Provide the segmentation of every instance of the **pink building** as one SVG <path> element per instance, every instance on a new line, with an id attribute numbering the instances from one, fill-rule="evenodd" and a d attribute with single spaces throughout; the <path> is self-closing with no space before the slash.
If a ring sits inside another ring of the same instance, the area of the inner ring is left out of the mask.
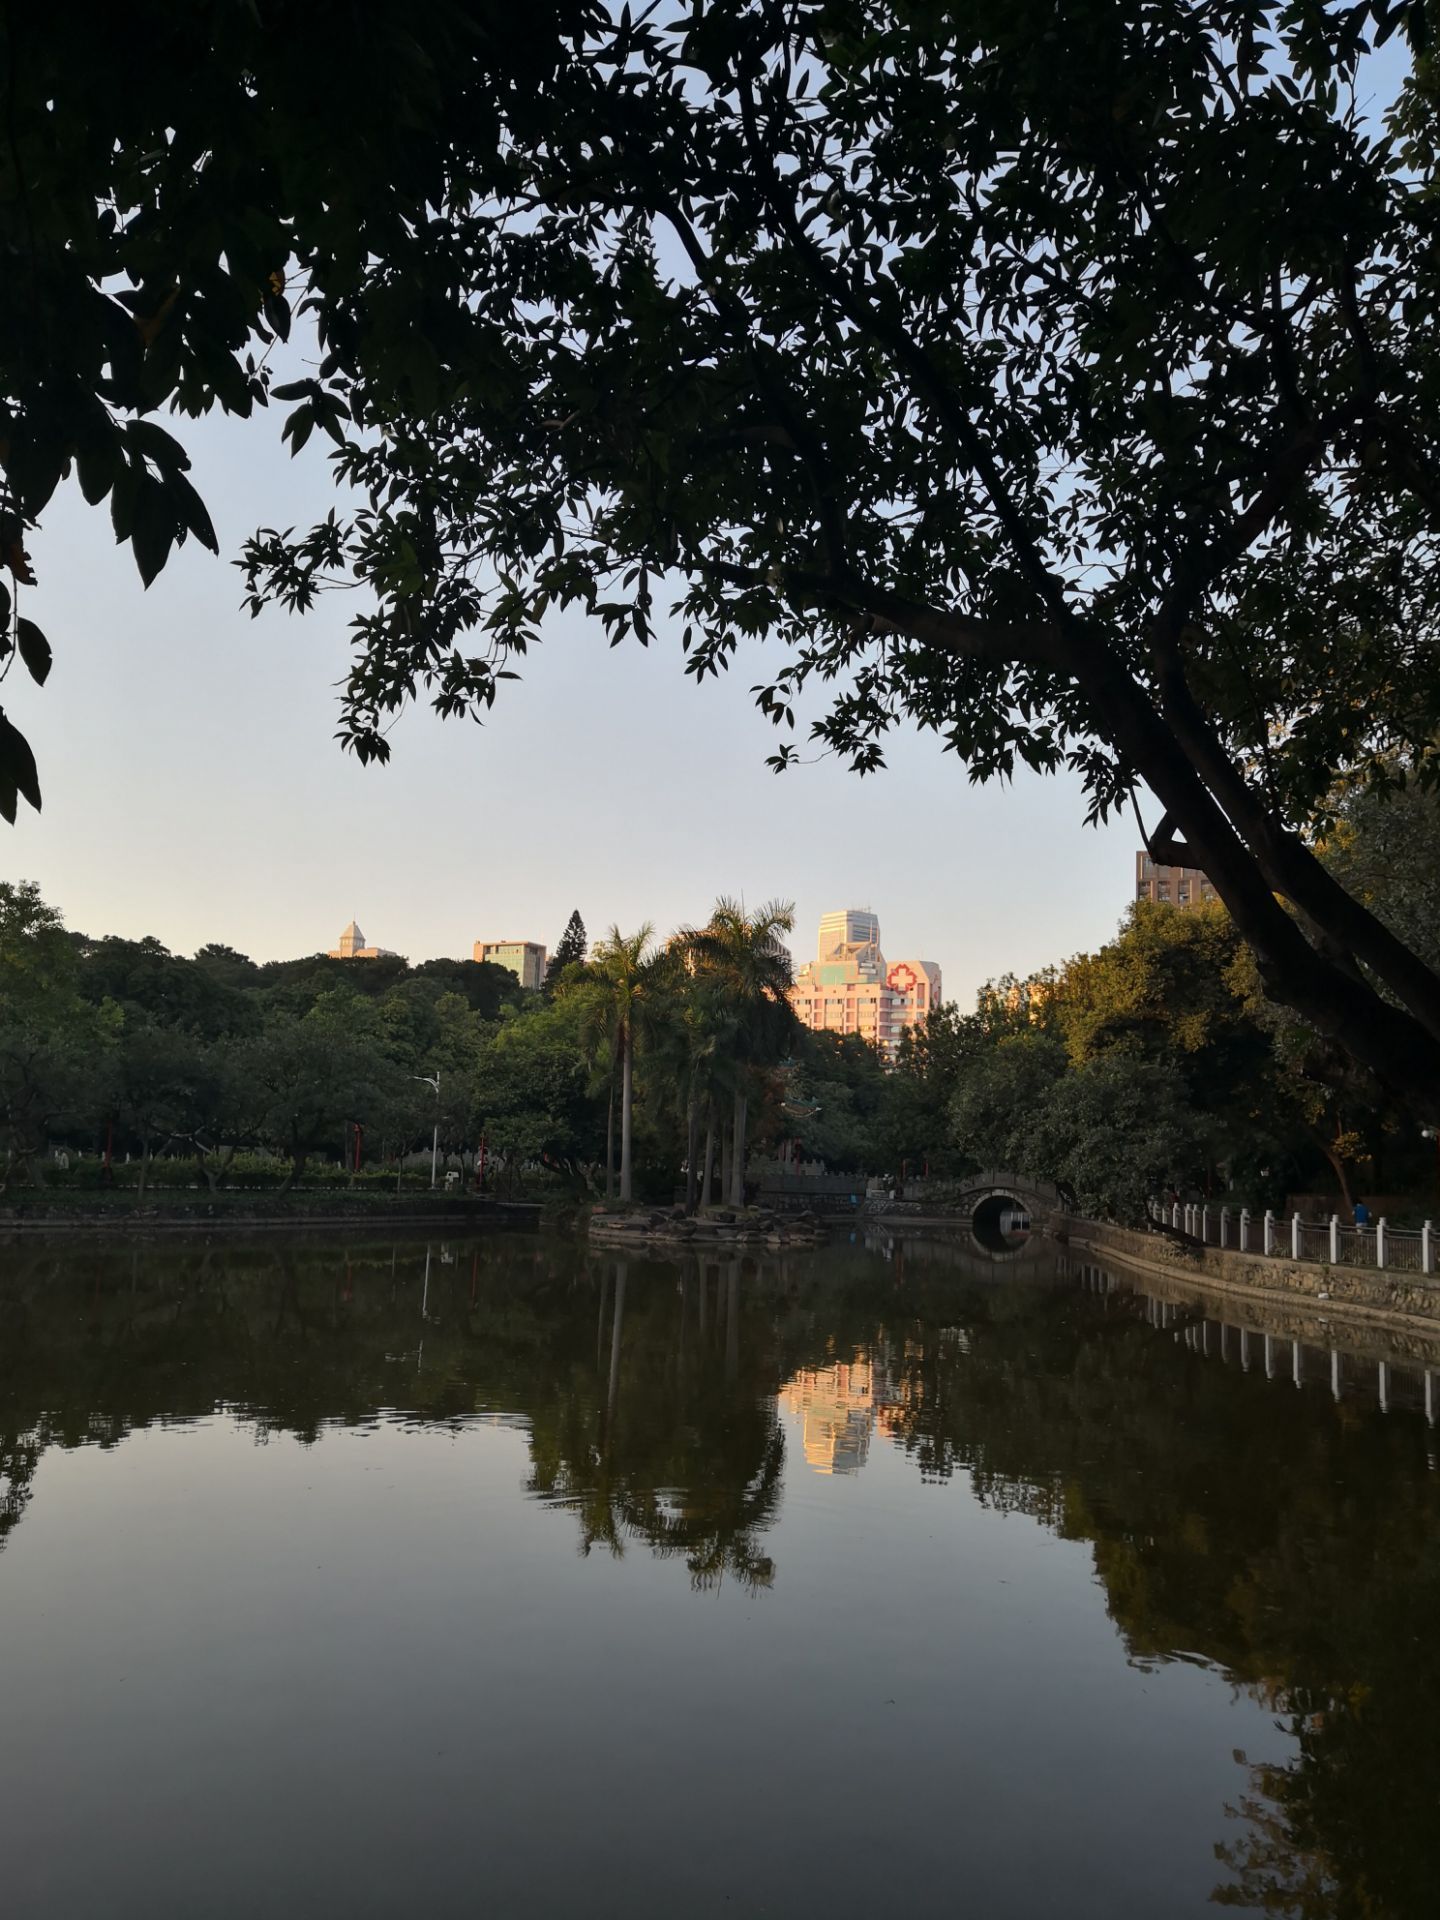
<path id="1" fill-rule="evenodd" d="M 887 1065 L 894 1065 L 905 1028 L 920 1023 L 941 1000 L 941 974 L 935 963 L 921 960 L 886 961 L 880 948 L 879 917 L 868 911 L 848 910 L 828 914 L 821 920 L 817 959 L 799 967 L 790 1000 L 799 1019 L 811 1030 L 858 1034 L 878 1048 Z"/>

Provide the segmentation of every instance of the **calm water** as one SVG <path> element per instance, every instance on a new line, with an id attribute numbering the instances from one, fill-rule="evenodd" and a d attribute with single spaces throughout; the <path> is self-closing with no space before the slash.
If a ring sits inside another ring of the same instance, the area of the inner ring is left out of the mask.
<path id="1" fill-rule="evenodd" d="M 1417 1358 L 1310 1328 L 1222 1327 L 1189 1301 L 1136 1295 L 1037 1242 L 1006 1263 L 957 1241 L 874 1236 L 874 1243 L 724 1265 L 621 1263 L 559 1240 L 0 1250 L 0 1905 L 9 1920 L 335 1916 L 965 1915 L 1171 1919 L 1226 1904 L 1297 1916 L 1430 1916 L 1440 1907 L 1440 1479 Z"/>

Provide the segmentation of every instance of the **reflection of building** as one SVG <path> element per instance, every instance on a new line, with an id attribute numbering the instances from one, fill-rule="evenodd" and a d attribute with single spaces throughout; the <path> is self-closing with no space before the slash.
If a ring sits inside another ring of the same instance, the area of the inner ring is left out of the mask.
<path id="1" fill-rule="evenodd" d="M 1169 904 L 1183 908 L 1192 908 L 1219 900 L 1216 891 L 1204 873 L 1197 868 L 1165 865 L 1155 862 L 1148 853 L 1141 851 L 1136 853 L 1136 899 Z"/>
<path id="2" fill-rule="evenodd" d="M 879 917 L 868 911 L 846 910 L 825 915 L 821 920 L 817 959 L 800 966 L 790 998 L 798 1018 L 812 1030 L 859 1035 L 877 1047 L 888 1065 L 894 1063 L 904 1028 L 921 1023 L 941 1001 L 941 974 L 935 963 L 921 960 L 886 961 L 880 947 Z"/>
<path id="3" fill-rule="evenodd" d="M 887 1353 L 873 1356 L 861 1354 L 853 1362 L 839 1362 L 826 1368 L 799 1371 L 780 1391 L 779 1406 L 801 1420 L 803 1452 L 812 1468 L 824 1475 L 856 1472 L 865 1462 L 877 1412 L 895 1397 Z"/>
<path id="4" fill-rule="evenodd" d="M 367 945 L 357 920 L 352 920 L 340 936 L 337 948 L 329 950 L 328 957 L 339 959 L 370 959 L 384 957 L 396 957 L 391 950 L 377 946 Z"/>
<path id="5" fill-rule="evenodd" d="M 500 966 L 512 972 L 524 987 L 538 990 L 543 982 L 547 960 L 547 950 L 543 945 L 521 940 L 476 941 L 473 948 L 473 960 Z"/>

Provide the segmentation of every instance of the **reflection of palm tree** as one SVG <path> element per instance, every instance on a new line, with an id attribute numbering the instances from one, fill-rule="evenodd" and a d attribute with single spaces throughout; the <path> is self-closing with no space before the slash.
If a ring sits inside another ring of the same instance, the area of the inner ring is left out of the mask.
<path id="1" fill-rule="evenodd" d="M 624 1490 L 617 1499 L 617 1514 L 622 1523 L 659 1557 L 684 1555 L 695 1586 L 705 1588 L 719 1583 L 726 1571 L 733 1572 L 751 1589 L 774 1584 L 774 1562 L 758 1550 L 758 1535 L 775 1520 L 785 1459 L 784 1434 L 772 1413 L 760 1460 L 751 1476 L 738 1485 L 725 1487 L 708 1499 L 691 1498 L 678 1511 L 666 1506 L 656 1490 Z"/>
<path id="2" fill-rule="evenodd" d="M 744 1205 L 745 1155 L 748 1085 L 743 1072 L 744 1067 L 777 1063 L 789 1048 L 797 1023 L 787 995 L 793 984 L 793 962 L 784 941 L 795 925 L 793 905 L 775 900 L 749 915 L 739 901 L 721 897 L 706 927 L 687 932 L 682 938 L 700 977 L 712 983 L 731 1023 L 733 1057 L 739 1070 L 735 1082 L 730 1205 Z"/>
<path id="3" fill-rule="evenodd" d="M 662 1557 L 684 1557 L 696 1585 L 712 1584 L 730 1571 L 752 1588 L 771 1584 L 775 1572 L 759 1541 L 778 1508 L 785 1444 L 774 1401 L 774 1368 L 768 1316 L 758 1314 L 742 1325 L 738 1266 L 718 1284 L 729 1299 L 723 1350 L 705 1338 L 705 1280 L 701 1275 L 701 1341 L 687 1346 L 682 1337 L 689 1292 L 659 1281 L 626 1300 L 631 1274 L 618 1262 L 609 1342 L 601 1342 L 588 1396 L 577 1381 L 549 1418 L 537 1417 L 532 1438 L 532 1491 L 576 1513 L 582 1555 L 602 1546 L 617 1556 L 635 1539 Z"/>

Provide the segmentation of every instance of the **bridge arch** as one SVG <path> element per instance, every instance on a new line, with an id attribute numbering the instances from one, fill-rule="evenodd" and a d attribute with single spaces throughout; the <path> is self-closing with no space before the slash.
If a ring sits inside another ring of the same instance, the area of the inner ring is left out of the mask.
<path id="1" fill-rule="evenodd" d="M 1021 1223 L 1026 1228 L 1061 1205 L 1056 1188 L 1009 1169 L 991 1168 L 965 1178 L 957 1201 L 970 1215 L 972 1233 L 980 1245 L 994 1252 L 1011 1244 L 1007 1236 Z"/>

